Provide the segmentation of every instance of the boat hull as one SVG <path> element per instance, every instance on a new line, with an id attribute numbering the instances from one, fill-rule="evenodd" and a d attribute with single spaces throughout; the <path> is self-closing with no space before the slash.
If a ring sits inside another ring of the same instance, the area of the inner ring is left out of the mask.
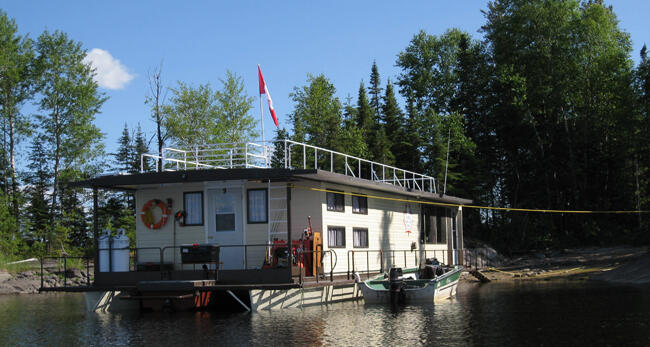
<path id="1" fill-rule="evenodd" d="M 422 283 L 421 287 L 408 286 L 404 288 L 399 299 L 405 304 L 416 303 L 425 303 L 452 298 L 456 293 L 462 267 L 458 267 L 441 276 L 427 281 L 418 280 Z M 369 280 L 358 283 L 361 290 L 365 303 L 370 304 L 387 304 L 395 301 L 395 294 L 391 295 L 391 291 L 388 288 L 388 281 Z M 385 288 L 378 288 L 381 284 Z"/>

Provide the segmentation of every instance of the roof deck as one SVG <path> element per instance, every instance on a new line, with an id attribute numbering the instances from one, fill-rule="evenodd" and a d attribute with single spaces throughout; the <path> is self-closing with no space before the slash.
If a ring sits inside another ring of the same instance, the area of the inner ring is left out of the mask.
<path id="1" fill-rule="evenodd" d="M 295 170 L 320 170 L 340 174 L 351 177 L 404 188 L 410 191 L 416 191 L 436 193 L 436 187 L 435 178 L 426 175 L 327 149 L 289 140 L 270 142 L 223 143 L 211 145 L 197 146 L 191 149 L 163 148 L 162 155 L 146 154 L 141 154 L 141 172 L 144 172 L 145 162 L 153 165 L 157 172 L 160 166 L 163 171 L 179 171 L 213 169 L 281 168 Z"/>

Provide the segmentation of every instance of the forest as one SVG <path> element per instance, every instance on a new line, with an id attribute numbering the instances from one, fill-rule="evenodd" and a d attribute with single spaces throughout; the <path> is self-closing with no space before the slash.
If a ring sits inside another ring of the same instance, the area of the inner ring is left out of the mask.
<path id="1" fill-rule="evenodd" d="M 420 30 L 396 56 L 397 76 L 382 77 L 374 62 L 367 72 L 359 72 L 360 83 L 356 98 L 339 99 L 334 83 L 324 74 L 311 74 L 291 92 L 292 107 L 288 127 L 278 129 L 274 138 L 304 142 L 433 176 L 442 184 L 448 164 L 446 194 L 474 200 L 474 205 L 551 210 L 634 211 L 638 213 L 554 213 L 464 209 L 465 237 L 483 241 L 503 251 L 618 244 L 648 244 L 650 240 L 648 221 L 650 178 L 650 63 L 645 45 L 640 52 L 633 52 L 630 35 L 621 29 L 614 10 L 599 0 L 490 0 L 478 38 L 452 27 L 438 36 Z M 68 186 L 71 182 L 111 172 L 140 172 L 140 153 L 159 152 L 163 146 L 189 147 L 200 144 L 257 140 L 256 123 L 251 113 L 254 98 L 246 94 L 242 77 L 227 70 L 216 89 L 209 84 L 194 85 L 180 81 L 171 86 L 163 85 L 162 66 L 150 73 L 146 101 L 155 129 L 130 128 L 126 123 L 115 153 L 106 152 L 102 132 L 93 123 L 107 99 L 93 80 L 93 71 L 85 61 L 86 49 L 63 32 L 44 32 L 35 39 L 20 35 L 14 19 L 0 11 L 0 116 L 2 136 L 0 147 L 0 255 L 6 259 L 54 253 L 81 254 L 92 251 L 92 215 L 89 192 Z M 133 235 L 135 227 L 133 199 L 126 193 L 101 192 L 99 212 L 100 228 L 124 228 Z M 38 109 L 35 114 L 25 111 L 27 104 Z"/>

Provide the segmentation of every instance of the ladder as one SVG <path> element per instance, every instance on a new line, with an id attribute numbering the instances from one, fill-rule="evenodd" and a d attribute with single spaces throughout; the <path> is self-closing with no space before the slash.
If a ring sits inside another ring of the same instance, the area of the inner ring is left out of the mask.
<path id="1" fill-rule="evenodd" d="M 283 235 L 286 240 L 287 232 L 287 207 L 286 184 L 274 185 L 268 179 L 268 223 L 267 252 L 270 260 L 271 253 L 270 255 L 272 243 L 275 238 L 282 238 Z"/>

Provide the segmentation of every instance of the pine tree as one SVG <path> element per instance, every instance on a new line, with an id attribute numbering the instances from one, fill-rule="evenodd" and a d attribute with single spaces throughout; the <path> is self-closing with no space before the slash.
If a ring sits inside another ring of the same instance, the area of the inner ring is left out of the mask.
<path id="1" fill-rule="evenodd" d="M 369 93 L 371 97 L 370 104 L 373 109 L 377 115 L 381 115 L 381 95 L 382 89 L 380 86 L 380 78 L 377 66 L 374 60 L 371 70 L 370 81 Z"/>
<path id="2" fill-rule="evenodd" d="M 135 135 L 133 136 L 134 140 L 134 148 L 133 157 L 130 164 L 130 172 L 137 173 L 142 169 L 143 172 L 147 172 L 151 171 L 151 164 L 147 161 L 143 161 L 141 164 L 141 155 L 150 152 L 146 140 L 146 136 L 142 130 L 139 122 L 137 128 Z"/>
<path id="3" fill-rule="evenodd" d="M 41 242 L 46 242 L 51 228 L 50 222 L 52 220 L 48 206 L 47 193 L 51 185 L 51 171 L 47 158 L 45 149 L 43 147 L 42 142 L 38 137 L 33 140 L 30 153 L 30 162 L 28 166 L 30 174 L 26 176 L 28 185 L 26 189 L 27 201 L 27 219 L 28 231 L 26 236 L 33 240 Z"/>
<path id="4" fill-rule="evenodd" d="M 289 139 L 289 135 L 287 130 L 283 128 L 276 128 L 276 134 L 274 140 L 274 149 L 271 161 L 271 167 L 276 168 L 285 168 L 285 145 L 284 140 Z"/>
<path id="5" fill-rule="evenodd" d="M 118 147 L 117 152 L 113 155 L 115 163 L 115 169 L 120 172 L 131 173 L 133 172 L 132 168 L 133 158 L 135 154 L 134 151 L 134 145 L 128 126 L 125 122 L 121 137 L 118 140 Z"/>

